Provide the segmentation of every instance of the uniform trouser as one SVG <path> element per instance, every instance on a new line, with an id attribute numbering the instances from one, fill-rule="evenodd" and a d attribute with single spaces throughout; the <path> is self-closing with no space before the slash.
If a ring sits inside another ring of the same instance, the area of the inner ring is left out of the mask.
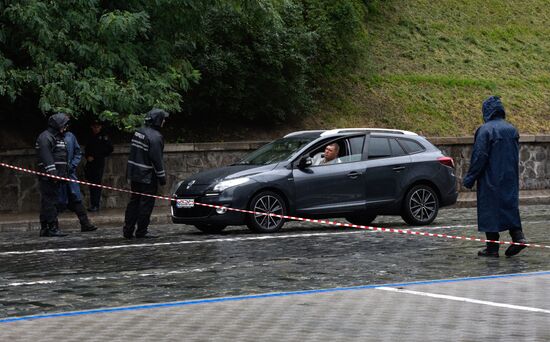
<path id="1" fill-rule="evenodd" d="M 86 179 L 91 183 L 97 184 L 101 184 L 104 171 L 104 164 L 95 164 L 93 165 L 87 165 L 86 172 Z M 90 206 L 99 208 L 102 188 L 93 186 L 90 186 Z"/>
<path id="2" fill-rule="evenodd" d="M 136 194 L 131 194 L 130 202 L 128 203 L 125 214 L 125 229 L 133 232 L 134 228 L 137 222 L 137 229 L 135 233 L 136 236 L 142 236 L 146 234 L 150 221 L 150 217 L 154 207 L 155 202 L 155 198 Z M 135 182 L 131 181 L 131 189 L 133 192 L 137 192 L 154 195 L 157 195 L 158 185 L 157 180 L 154 178 L 150 184 Z"/>
<path id="3" fill-rule="evenodd" d="M 488 253 L 489 252 L 498 252 L 500 244 L 496 243 L 487 242 L 486 245 Z M 486 232 L 486 239 L 488 240 L 492 240 L 497 241 L 500 239 L 500 235 L 499 232 Z"/>
<path id="4" fill-rule="evenodd" d="M 40 222 L 43 223 L 51 223 L 56 222 L 58 216 L 58 212 L 57 208 L 59 192 L 60 183 L 54 181 L 49 179 L 43 178 L 39 178 L 39 185 L 41 197 Z"/>
<path id="5" fill-rule="evenodd" d="M 81 225 L 88 225 L 90 224 L 88 216 L 86 211 L 82 203 L 82 198 L 71 191 L 71 185 L 66 182 L 61 182 L 59 187 L 65 187 L 64 192 L 66 195 L 66 203 L 62 203 L 62 200 L 58 200 L 58 202 L 56 206 L 59 214 L 66 209 L 68 209 L 76 214 L 78 218 Z"/>

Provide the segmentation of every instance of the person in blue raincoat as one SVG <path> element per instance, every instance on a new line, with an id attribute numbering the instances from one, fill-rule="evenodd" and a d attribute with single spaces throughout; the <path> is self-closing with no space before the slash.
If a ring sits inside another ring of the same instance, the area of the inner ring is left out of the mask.
<path id="1" fill-rule="evenodd" d="M 59 190 L 58 211 L 62 211 L 66 208 L 76 213 L 80 223 L 82 232 L 94 231 L 98 228 L 90 222 L 85 209 L 82 203 L 82 197 L 79 184 L 72 182 L 63 182 Z M 68 159 L 68 178 L 77 180 L 76 169 L 80 162 L 82 155 L 80 146 L 76 138 L 72 133 L 67 131 L 64 135 L 64 139 L 66 146 Z"/>
<path id="2" fill-rule="evenodd" d="M 470 190 L 477 181 L 477 204 L 478 230 L 485 233 L 488 240 L 500 240 L 500 232 L 508 230 L 514 242 L 526 243 L 525 237 L 523 233 L 519 211 L 519 134 L 516 128 L 505 120 L 505 109 L 499 97 L 491 96 L 484 101 L 482 107 L 484 124 L 476 130 L 470 165 L 469 169 L 463 180 L 463 185 Z M 478 252 L 478 256 L 491 257 L 498 257 L 499 244 L 487 242 L 486 248 Z M 525 246 L 521 245 L 510 245 L 505 254 L 509 257 L 518 254 Z"/>

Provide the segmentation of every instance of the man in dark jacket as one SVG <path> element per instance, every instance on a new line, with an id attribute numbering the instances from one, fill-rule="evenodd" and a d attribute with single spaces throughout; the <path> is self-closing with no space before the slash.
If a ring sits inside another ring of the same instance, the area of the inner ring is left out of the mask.
<path id="1" fill-rule="evenodd" d="M 500 232 L 508 230 L 514 242 L 526 243 L 522 228 L 519 212 L 519 137 L 517 129 L 505 120 L 505 109 L 498 96 L 491 96 L 483 102 L 482 110 L 484 123 L 476 132 L 469 170 L 463 180 L 463 185 L 467 188 L 472 188 L 477 181 L 478 231 L 485 232 L 488 240 L 498 241 L 500 237 Z M 486 248 L 478 252 L 478 256 L 491 257 L 498 257 L 499 244 L 487 242 Z M 510 245 L 504 254 L 509 257 L 518 254 L 525 246 Z"/>
<path id="2" fill-rule="evenodd" d="M 67 177 L 68 168 L 67 164 L 68 160 L 66 144 L 64 140 L 64 133 L 68 127 L 69 119 L 67 115 L 63 113 L 57 113 L 50 117 L 48 123 L 48 128 L 38 136 L 35 147 L 37 152 L 38 164 L 40 171 L 54 176 Z M 49 177 L 39 176 L 39 185 L 41 196 L 41 200 L 40 221 L 41 225 L 40 236 L 51 237 L 56 237 L 67 236 L 63 233 L 59 230 L 57 215 L 58 216 L 57 208 L 60 185 L 60 181 Z"/>
<path id="3" fill-rule="evenodd" d="M 127 166 L 127 177 L 131 182 L 131 190 L 135 192 L 157 195 L 158 185 L 166 185 L 166 175 L 163 160 L 163 152 L 164 146 L 163 137 L 159 131 L 169 114 L 163 110 L 159 109 L 153 109 L 146 116 L 144 126 L 134 133 L 131 142 L 130 153 Z M 148 227 L 150 220 L 150 216 L 154 207 L 155 198 L 136 194 L 132 194 L 125 213 L 125 224 L 123 228 L 123 236 L 128 239 L 132 239 L 135 233 L 135 238 L 151 238 L 158 237 L 148 233 Z M 137 222 L 137 231 L 135 227 Z"/>
<path id="4" fill-rule="evenodd" d="M 62 212 L 67 208 L 76 214 L 80 223 L 82 232 L 89 232 L 98 229 L 90 221 L 83 204 L 82 203 L 82 197 L 79 184 L 75 182 L 68 182 L 62 181 L 60 187 L 58 207 L 58 212 Z M 81 160 L 81 148 L 74 134 L 68 131 L 64 135 L 64 140 L 67 148 L 68 164 L 68 178 L 77 180 L 76 170 Z"/>
<path id="5" fill-rule="evenodd" d="M 105 158 L 113 152 L 113 146 L 107 135 L 102 132 L 103 125 L 98 120 L 92 123 L 91 128 L 92 134 L 85 148 L 85 159 L 86 157 L 85 174 L 86 178 L 90 183 L 101 184 L 105 166 Z M 100 210 L 101 187 L 90 186 L 90 206 L 87 211 L 95 212 Z"/>

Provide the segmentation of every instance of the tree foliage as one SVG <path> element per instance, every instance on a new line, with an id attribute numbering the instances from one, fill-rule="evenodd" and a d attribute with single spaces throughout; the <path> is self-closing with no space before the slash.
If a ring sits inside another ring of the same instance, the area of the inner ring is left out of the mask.
<path id="1" fill-rule="evenodd" d="M 201 112 L 219 120 L 225 117 L 239 120 L 278 121 L 299 116 L 310 111 L 314 105 L 314 100 L 322 82 L 333 73 L 341 71 L 355 62 L 361 50 L 359 44 L 364 38 L 363 20 L 365 5 L 362 1 L 297 0 L 263 1 L 246 1 L 241 7 L 228 2 L 209 11 L 205 17 L 204 39 L 199 42 L 196 53 L 191 56 L 192 64 L 200 70 L 202 75 L 200 83 L 191 90 L 186 98 L 187 108 L 194 115 Z"/>
<path id="2" fill-rule="evenodd" d="M 202 1 L 120 1 L 120 5 L 110 1 L 50 1 L 31 0 L 27 1 L 5 1 L 1 8 L 0 19 L 2 23 L 1 44 L 2 55 L 0 76 L 2 83 L 0 94 L 12 100 L 28 91 L 39 94 L 39 109 L 44 112 L 63 111 L 78 116 L 88 112 L 124 127 L 134 126 L 140 119 L 139 113 L 153 106 L 159 106 L 171 111 L 180 111 L 181 96 L 199 77 L 198 71 L 192 67 L 188 59 L 190 40 L 198 29 L 203 8 Z"/>
<path id="3" fill-rule="evenodd" d="M 121 128 L 130 129 L 141 123 L 141 114 L 156 105 L 172 112 L 184 112 L 194 117 L 227 118 L 243 120 L 281 120 L 306 112 L 312 105 L 319 80 L 353 62 L 359 50 L 356 43 L 361 40 L 364 3 L 359 0 L 240 0 L 224 1 L 181 0 L 137 0 L 119 1 L 81 0 L 27 0 L 23 1 L 0 1 L 0 101 L 15 101 L 23 97 L 35 98 L 37 108 L 43 113 L 63 111 L 78 117 L 97 117 L 112 122 Z"/>

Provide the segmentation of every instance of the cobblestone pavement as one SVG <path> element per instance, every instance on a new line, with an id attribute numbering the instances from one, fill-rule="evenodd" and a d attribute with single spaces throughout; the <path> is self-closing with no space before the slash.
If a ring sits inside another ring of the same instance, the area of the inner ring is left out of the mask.
<path id="1" fill-rule="evenodd" d="M 222 235 L 205 235 L 191 227 L 171 225 L 153 227 L 162 237 L 158 239 L 126 241 L 121 238 L 119 229 L 105 229 L 91 233 L 75 232 L 65 239 L 38 239 L 36 232 L 0 233 L 0 320 L 12 317 L 157 303 L 281 292 L 363 286 L 429 280 L 500 275 L 550 270 L 550 250 L 529 248 L 515 258 L 480 259 L 475 255 L 481 243 L 337 228 L 315 224 L 291 222 L 281 232 L 273 235 L 256 235 L 241 227 L 230 228 Z M 313 296 L 261 298 L 243 301 L 213 302 L 207 305 L 165 308 L 5 323 L 0 323 L 0 340 L 32 340 L 30 332 L 41 333 L 42 338 L 80 340 L 84 335 L 89 340 L 163 339 L 168 340 L 364 340 L 369 337 L 378 340 L 395 340 L 410 328 L 422 335 L 425 323 L 436 324 L 437 332 L 422 340 L 440 340 L 452 330 L 459 333 L 457 340 L 478 340 L 475 329 L 497 325 L 512 335 L 494 332 L 495 340 L 518 339 L 514 332 L 525 338 L 519 340 L 550 340 L 549 315 L 543 312 L 517 312 L 513 309 L 465 305 L 452 299 L 439 306 L 440 299 L 369 289 L 358 291 L 320 293 Z M 452 295 L 550 310 L 547 293 L 550 288 L 550 276 L 542 275 L 537 277 L 509 278 L 469 282 L 459 290 L 452 282 L 446 285 Z M 483 237 L 475 229 L 475 209 L 443 209 L 434 225 L 417 230 Z M 521 209 L 524 228 L 529 241 L 549 245 L 550 206 L 526 206 Z M 396 217 L 380 217 L 372 225 L 384 227 L 404 227 Z M 406 287 L 412 290 L 442 293 L 425 287 Z M 508 234 L 502 234 L 502 240 L 509 240 Z"/>

